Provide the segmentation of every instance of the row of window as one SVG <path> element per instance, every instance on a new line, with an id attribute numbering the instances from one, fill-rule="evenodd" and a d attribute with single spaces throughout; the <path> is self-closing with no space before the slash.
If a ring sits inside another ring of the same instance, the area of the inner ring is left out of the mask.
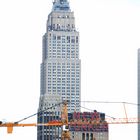
<path id="1" fill-rule="evenodd" d="M 79 37 L 77 36 L 63 36 L 57 35 L 53 35 L 52 38 L 53 41 L 57 41 L 56 40 L 61 42 L 62 40 L 63 42 L 64 43 L 79 43 Z M 51 38 L 50 39 L 51 41 Z"/>
<path id="2" fill-rule="evenodd" d="M 56 57 L 56 55 L 51 56 L 50 54 L 48 57 L 50 59 L 57 59 L 55 58 L 60 59 L 73 59 L 77 58 L 77 60 L 79 56 L 77 54 L 75 58 L 75 56 L 71 56 L 70 58 L 70 55 L 64 56 L 66 55 L 62 55 L 62 57 L 59 53 Z"/>
<path id="3" fill-rule="evenodd" d="M 56 69 L 60 69 L 63 68 L 61 69 L 65 68 L 73 68 L 71 70 L 73 71 L 78 70 L 79 70 L 80 66 L 79 68 L 79 65 L 75 65 L 77 66 L 71 64 L 70 66 L 70 63 L 66 64 L 68 65 L 61 65 L 63 66 L 59 65 L 51 65 L 53 66 L 49 65 L 48 68 L 48 69 L 52 69 L 50 68 L 54 69 L 58 68 Z M 67 69 L 69 70 L 71 69 L 69 69 Z M 76 69 L 75 70 L 75 68 L 76 68 Z M 64 70 L 65 70 L 66 69 L 64 69 Z"/>
<path id="4" fill-rule="evenodd" d="M 59 74 L 57 73 L 57 74 L 51 75 L 50 72 L 48 74 L 49 79 L 51 77 L 53 78 L 53 80 L 56 80 L 56 78 L 62 77 L 62 78 L 67 78 L 67 80 L 70 80 L 70 76 L 71 78 L 79 78 L 80 76 L 79 74 L 76 75 L 75 74 L 72 74 L 70 75 L 70 73 L 67 73 L 67 75 L 64 74 L 61 75 L 61 74 Z M 55 78 L 55 79 L 54 79 Z M 73 80 L 73 79 L 72 79 Z"/>
<path id="5" fill-rule="evenodd" d="M 50 49 L 53 48 L 51 49 L 61 48 L 62 46 L 63 49 L 72 48 L 77 48 L 78 50 L 79 46 L 80 45 L 76 45 L 63 43 L 60 44 L 59 42 L 59 44 L 54 42 L 52 44 L 51 41 L 48 47 L 50 47 Z"/>
<path id="6" fill-rule="evenodd" d="M 57 82 L 58 87 L 59 86 L 63 86 L 62 87 L 64 86 L 65 87 L 67 86 L 76 87 L 78 90 L 79 84 L 75 84 L 65 83 L 59 84 L 61 83 L 58 84 Z M 48 82 L 48 87 L 52 86 L 53 84 L 49 83 Z M 54 84 L 55 86 L 56 84 L 57 83 Z"/>
<path id="7" fill-rule="evenodd" d="M 48 30 L 52 30 L 61 31 L 66 31 L 64 30 L 69 31 L 75 31 L 75 25 L 73 23 L 72 25 L 68 24 L 67 25 L 61 24 L 63 25 L 59 24 L 53 24 L 48 26 Z"/>
<path id="8" fill-rule="evenodd" d="M 60 67 L 59 69 L 57 66 L 57 69 L 54 65 L 52 69 L 51 69 L 49 65 L 48 74 L 52 72 L 52 73 L 56 73 L 57 71 L 57 74 L 62 74 L 60 73 L 65 74 L 70 74 L 70 69 L 71 71 L 71 75 L 72 74 L 79 74 L 79 69 L 74 69 L 74 68 L 71 70 L 70 67 L 71 66 L 68 66 L 64 67 L 66 66 L 62 66 L 62 72 Z"/>
<path id="9" fill-rule="evenodd" d="M 70 74 L 75 75 L 79 76 L 78 75 L 80 74 L 79 71 L 75 72 L 75 71 L 70 73 L 70 71 L 64 72 L 66 71 L 62 71 L 62 73 L 59 71 L 58 70 L 57 75 L 62 74 L 62 76 L 64 75 L 69 77 Z M 56 76 L 56 70 L 53 69 L 53 71 L 48 71 L 48 75 L 50 74 L 54 74 L 51 76 Z"/>
<path id="10" fill-rule="evenodd" d="M 54 93 L 52 94 L 57 94 L 55 93 L 61 94 L 62 92 L 62 95 L 66 95 L 67 92 L 67 96 L 68 95 L 71 95 L 69 94 L 68 93 L 69 93 L 73 92 L 69 90 L 65 91 L 57 90 L 57 92 L 54 88 L 54 90 L 48 90 L 49 95 L 50 94 Z M 77 93 L 81 92 L 77 90 L 76 93 Z M 74 96 L 75 96 L 75 95 L 74 94 Z M 79 95 L 78 94 L 78 96 L 79 96 Z"/>
<path id="11" fill-rule="evenodd" d="M 59 66 L 63 65 L 61 66 L 66 65 L 70 65 L 75 66 L 75 64 L 77 68 L 79 65 L 79 63 L 59 63 L 51 62 L 53 63 L 49 63 L 47 64 L 51 66 L 52 65 L 57 66 L 55 65 Z"/>
<path id="12" fill-rule="evenodd" d="M 68 53 L 72 52 L 70 53 L 74 52 L 72 53 L 77 52 L 79 51 L 77 47 L 76 49 L 72 47 L 73 48 L 66 48 L 62 47 L 62 49 L 59 47 L 56 48 L 58 49 L 54 48 L 56 49 L 51 49 L 50 47 L 49 52 L 70 52 Z"/>
<path id="13" fill-rule="evenodd" d="M 75 83 L 79 84 L 81 82 L 73 80 L 69 79 L 71 80 L 63 79 L 61 82 L 61 79 L 56 79 L 58 80 L 54 79 L 50 79 L 49 77 L 48 84 L 58 84 L 59 81 L 61 84 L 65 84 L 63 83 L 68 84 L 77 84 Z M 79 80 L 78 78 L 77 80 Z"/>
<path id="14" fill-rule="evenodd" d="M 54 83 L 53 87 L 49 86 L 48 89 L 60 89 L 64 90 L 65 89 L 70 89 L 74 91 L 76 90 L 74 89 L 79 90 L 79 87 L 74 88 L 76 87 L 61 87 L 57 85 L 58 86 L 57 88 L 55 84 Z"/>
<path id="15" fill-rule="evenodd" d="M 62 49 L 62 53 L 61 50 L 53 50 L 53 52 L 49 52 L 49 56 L 51 56 L 51 55 L 56 57 L 59 56 L 67 56 L 65 57 L 72 56 L 70 57 L 75 56 L 79 56 L 77 51 L 73 50 L 69 51 L 71 50 L 65 50 L 67 51 L 63 50 Z"/>
<path id="16" fill-rule="evenodd" d="M 63 68 L 72 68 L 74 70 L 76 69 L 74 68 L 79 69 L 79 66 L 75 66 L 75 64 L 71 64 L 71 66 L 69 62 L 67 65 L 62 65 L 64 66 L 59 65 L 55 66 L 57 65 L 50 66 L 52 65 L 47 64 L 49 65 L 48 68 L 49 69 L 53 68 L 54 69 L 58 68 L 57 69 L 57 70 Z"/>

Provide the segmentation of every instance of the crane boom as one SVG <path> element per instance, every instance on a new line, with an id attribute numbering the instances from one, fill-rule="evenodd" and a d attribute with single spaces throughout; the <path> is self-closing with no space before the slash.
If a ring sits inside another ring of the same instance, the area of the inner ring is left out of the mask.
<path id="1" fill-rule="evenodd" d="M 9 134 L 13 132 L 13 127 L 25 127 L 29 126 L 27 127 L 34 126 L 62 126 L 63 130 L 62 128 L 62 140 L 70 140 L 70 134 L 68 126 L 69 125 L 68 122 L 68 117 L 67 106 L 67 102 L 65 102 L 67 101 L 63 102 L 63 108 L 62 112 L 61 121 L 56 121 L 58 120 L 47 122 L 49 123 L 45 123 L 41 124 L 43 123 L 37 123 L 39 124 L 35 123 L 28 124 L 30 123 L 24 124 L 14 123 L 8 122 L 10 123 L 2 123 L 0 120 L 0 127 L 7 127 L 7 133 Z"/>
<path id="2" fill-rule="evenodd" d="M 61 126 L 64 124 L 62 122 L 52 121 L 53 122 L 49 122 L 44 124 L 39 123 L 41 124 L 34 123 L 28 124 L 30 123 L 24 124 L 20 124 L 12 123 L 8 123 L 0 124 L 0 127 L 7 127 L 7 133 L 12 133 L 13 131 L 13 127 L 28 127 L 32 126 L 30 127 L 35 126 Z"/>

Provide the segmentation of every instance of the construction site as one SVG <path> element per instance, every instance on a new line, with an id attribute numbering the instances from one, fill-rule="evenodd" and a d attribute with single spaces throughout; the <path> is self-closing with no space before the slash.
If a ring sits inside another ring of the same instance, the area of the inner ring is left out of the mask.
<path id="1" fill-rule="evenodd" d="M 67 101 L 63 101 L 65 102 L 60 103 L 41 111 L 24 118 L 16 122 L 4 122 L 0 121 L 0 127 L 6 127 L 7 129 L 7 133 L 9 134 L 13 133 L 13 129 L 16 127 L 33 127 L 37 127 L 38 131 L 41 130 L 49 129 L 49 130 L 53 128 L 54 129 L 53 133 L 47 135 L 47 133 L 48 132 L 43 132 L 44 136 L 45 134 L 46 133 L 46 137 L 42 138 L 45 140 L 53 139 L 53 140 L 57 139 L 58 140 L 108 140 L 109 138 L 109 125 L 112 124 L 114 125 L 119 124 L 135 124 L 139 123 L 140 120 L 136 118 L 127 118 L 127 113 L 125 109 L 125 112 L 126 118 L 114 118 L 108 117 L 110 118 L 105 118 L 105 114 L 104 113 L 100 113 L 95 110 L 92 112 L 78 112 L 68 113 L 67 106 L 69 102 Z M 37 115 L 41 116 L 41 118 L 38 118 L 40 122 L 41 123 L 21 123 L 21 122 L 33 117 L 35 116 Z M 56 116 L 52 111 L 48 111 L 53 109 L 58 106 L 62 107 L 61 117 Z M 124 110 L 125 108 L 125 104 L 129 104 L 124 102 Z M 44 123 L 41 122 L 43 122 L 42 120 L 42 116 L 44 119 Z M 23 132 L 25 128 L 22 129 Z M 43 115 L 47 113 L 47 115 Z"/>

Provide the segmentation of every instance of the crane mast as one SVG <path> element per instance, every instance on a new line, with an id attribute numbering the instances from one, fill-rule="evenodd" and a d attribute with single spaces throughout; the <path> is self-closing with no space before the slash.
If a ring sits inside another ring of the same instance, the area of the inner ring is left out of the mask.
<path id="1" fill-rule="evenodd" d="M 68 121 L 68 113 L 67 108 L 67 104 L 66 100 L 63 104 L 63 108 L 62 113 L 61 120 L 63 124 L 62 135 L 62 140 L 70 140 L 70 135 Z"/>

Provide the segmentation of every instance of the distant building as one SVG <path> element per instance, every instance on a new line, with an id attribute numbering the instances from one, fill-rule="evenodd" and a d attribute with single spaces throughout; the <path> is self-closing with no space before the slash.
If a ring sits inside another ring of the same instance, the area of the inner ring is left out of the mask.
<path id="1" fill-rule="evenodd" d="M 138 49 L 138 105 L 139 103 L 138 108 L 138 119 L 140 122 L 140 49 Z M 138 140 L 140 140 L 140 123 L 138 123 Z"/>
<path id="2" fill-rule="evenodd" d="M 96 111 L 92 112 L 86 112 L 80 113 L 82 112 L 76 112 L 69 114 L 70 127 L 71 135 L 72 140 L 109 140 L 108 125 L 106 121 L 105 120 L 105 115 L 104 113 L 100 113 Z"/>

